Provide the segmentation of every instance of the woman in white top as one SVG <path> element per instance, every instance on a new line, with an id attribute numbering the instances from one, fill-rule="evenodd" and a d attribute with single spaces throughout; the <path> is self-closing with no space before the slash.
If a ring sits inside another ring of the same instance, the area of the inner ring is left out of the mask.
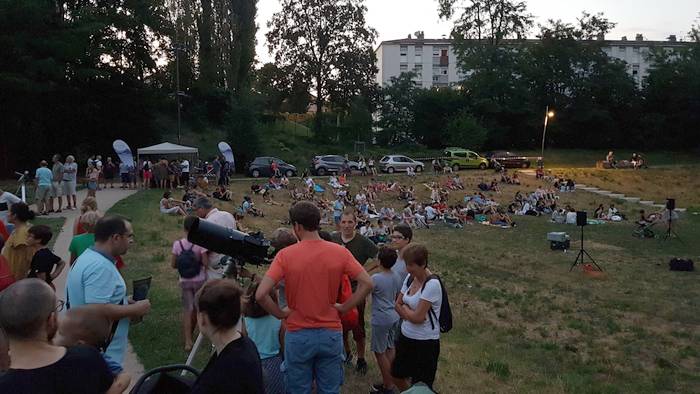
<path id="1" fill-rule="evenodd" d="M 440 282 L 428 269 L 428 251 L 425 246 L 418 244 L 410 244 L 402 253 L 409 274 L 404 280 L 401 291 L 396 301 L 395 308 L 402 320 L 399 338 L 396 344 L 396 354 L 392 366 L 391 373 L 399 390 L 404 391 L 417 382 L 423 382 L 432 389 L 435 378 L 440 350 L 440 328 L 439 319 L 442 300 L 442 290 Z"/>

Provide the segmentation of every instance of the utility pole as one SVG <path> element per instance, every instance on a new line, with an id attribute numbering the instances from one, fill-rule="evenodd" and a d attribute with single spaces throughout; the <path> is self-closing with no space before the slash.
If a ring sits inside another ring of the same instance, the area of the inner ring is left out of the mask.
<path id="1" fill-rule="evenodd" d="M 181 51 L 186 51 L 186 46 L 183 44 L 175 43 L 172 48 L 173 51 L 175 51 L 176 61 L 176 91 L 175 91 L 177 110 L 177 138 L 178 144 L 181 144 L 181 96 L 185 94 L 180 90 L 179 60 L 179 55 Z"/>

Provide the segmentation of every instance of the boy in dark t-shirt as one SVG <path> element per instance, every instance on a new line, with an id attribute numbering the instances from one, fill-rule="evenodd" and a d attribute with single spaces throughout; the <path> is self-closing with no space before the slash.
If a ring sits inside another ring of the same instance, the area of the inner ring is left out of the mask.
<path id="1" fill-rule="evenodd" d="M 37 248 L 30 265 L 30 271 L 27 277 L 34 278 L 38 278 L 43 280 L 53 287 L 52 280 L 59 276 L 66 263 L 62 259 L 51 252 L 47 246 L 52 237 L 52 233 L 49 227 L 44 225 L 36 225 L 28 229 L 29 237 L 28 235 L 27 242 L 29 246 Z"/>

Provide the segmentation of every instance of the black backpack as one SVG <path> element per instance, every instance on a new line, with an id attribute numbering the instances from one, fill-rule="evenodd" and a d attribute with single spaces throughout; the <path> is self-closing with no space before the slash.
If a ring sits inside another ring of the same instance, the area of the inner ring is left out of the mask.
<path id="1" fill-rule="evenodd" d="M 424 290 L 426 285 L 429 281 L 434 279 L 439 281 L 440 283 L 442 294 L 442 299 L 439 319 L 440 333 L 447 333 L 452 329 L 453 323 L 452 314 L 447 292 L 444 284 L 439 276 L 435 274 L 428 276 L 422 286 L 421 292 Z M 428 310 L 428 314 L 432 329 L 434 329 L 435 325 L 434 321 L 436 317 L 432 307 Z M 410 276 L 407 282 L 407 286 L 410 286 L 414 278 Z"/>
<path id="2" fill-rule="evenodd" d="M 669 267 L 671 271 L 694 271 L 694 262 L 690 259 L 686 259 L 674 258 L 669 261 Z"/>
<path id="3" fill-rule="evenodd" d="M 201 264 L 197 256 L 193 251 L 194 244 L 190 249 L 184 249 L 181 241 L 178 241 L 182 250 L 180 254 L 176 258 L 176 266 L 180 276 L 185 279 L 189 279 L 194 277 L 198 275 L 201 269 Z"/>

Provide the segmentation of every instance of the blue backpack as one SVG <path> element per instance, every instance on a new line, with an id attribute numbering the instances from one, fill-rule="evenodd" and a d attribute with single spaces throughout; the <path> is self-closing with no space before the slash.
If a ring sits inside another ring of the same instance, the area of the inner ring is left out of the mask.
<path id="1" fill-rule="evenodd" d="M 187 249 L 184 248 L 181 241 L 178 241 L 180 245 L 181 249 L 181 253 L 176 257 L 176 266 L 179 274 L 182 278 L 187 279 L 193 278 L 198 275 L 201 269 L 201 263 L 198 257 L 193 250 L 194 244 L 191 248 Z"/>

